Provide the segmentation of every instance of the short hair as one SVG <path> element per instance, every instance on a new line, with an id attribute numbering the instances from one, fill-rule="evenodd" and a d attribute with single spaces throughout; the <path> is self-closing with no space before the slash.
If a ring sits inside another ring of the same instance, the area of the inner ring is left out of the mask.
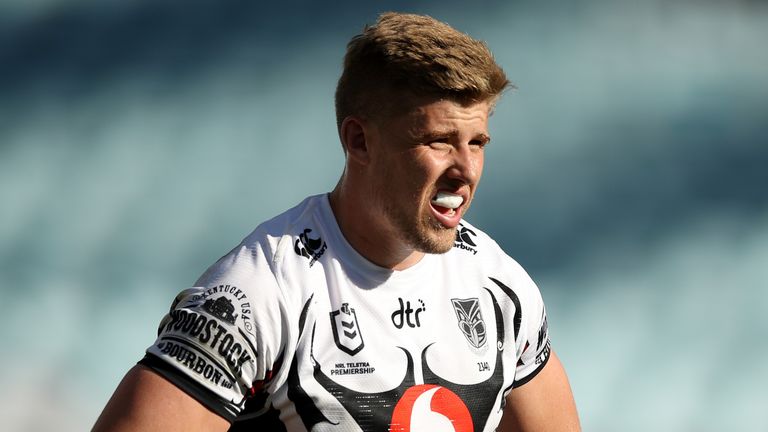
<path id="1" fill-rule="evenodd" d="M 510 84 L 503 70 L 495 61 L 486 44 L 452 28 L 448 25 L 428 16 L 388 12 L 380 15 L 376 24 L 365 27 L 362 33 L 353 37 L 348 44 L 343 66 L 343 71 L 338 83 L 335 96 L 337 123 L 338 128 L 349 114 L 367 117 L 388 116 L 399 110 L 408 110 L 414 98 L 446 98 L 465 105 L 490 100 L 494 102 Z"/>

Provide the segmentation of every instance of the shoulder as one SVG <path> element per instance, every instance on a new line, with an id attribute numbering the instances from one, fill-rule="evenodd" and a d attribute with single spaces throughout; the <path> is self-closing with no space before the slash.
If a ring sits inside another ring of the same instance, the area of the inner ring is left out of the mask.
<path id="1" fill-rule="evenodd" d="M 538 288 L 525 269 L 500 246 L 490 235 L 463 219 L 457 229 L 456 237 L 453 249 L 450 253 L 456 265 L 466 269 L 473 268 L 482 275 L 487 282 L 492 286 L 508 293 L 512 291 L 518 296 L 531 296 L 536 297 L 540 296 Z"/>
<path id="2" fill-rule="evenodd" d="M 293 250 L 293 239 L 297 238 L 302 232 L 302 227 L 308 224 L 307 220 L 312 218 L 312 213 L 316 210 L 320 196 L 310 196 L 295 206 L 261 223 L 251 232 L 234 248 L 217 261 L 214 266 L 244 266 L 253 265 L 258 261 L 259 265 L 267 264 L 274 271 L 284 257 L 286 252 Z"/>
<path id="3" fill-rule="evenodd" d="M 196 282 L 194 286 L 203 287 L 217 286 L 223 284 L 246 288 L 246 292 L 257 292 L 273 291 L 281 297 L 286 293 L 282 275 L 286 273 L 286 266 L 293 267 L 290 261 L 295 261 L 299 258 L 294 250 L 294 240 L 298 238 L 304 226 L 308 225 L 307 219 L 312 219 L 320 196 L 310 196 L 297 205 L 274 217 L 260 224 L 236 246 L 210 266 Z"/>
<path id="4" fill-rule="evenodd" d="M 322 196 L 317 195 L 308 197 L 297 205 L 274 217 L 262 223 L 243 240 L 242 244 L 249 248 L 265 247 L 271 252 L 273 257 L 280 259 L 284 246 L 293 242 L 291 240 L 301 234 L 303 226 L 311 224 L 311 220 L 315 219 L 315 214 L 321 204 Z"/>
<path id="5" fill-rule="evenodd" d="M 489 268 L 499 268 L 499 266 L 514 272 L 523 271 L 519 263 L 508 254 L 489 234 L 465 220 L 462 220 L 456 231 L 456 237 L 454 244 L 453 253 L 465 259 L 475 261 L 477 265 Z"/>

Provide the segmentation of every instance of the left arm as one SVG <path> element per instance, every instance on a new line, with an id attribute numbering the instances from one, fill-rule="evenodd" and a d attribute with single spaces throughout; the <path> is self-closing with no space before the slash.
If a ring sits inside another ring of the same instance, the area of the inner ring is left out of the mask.
<path id="1" fill-rule="evenodd" d="M 549 360 L 542 370 L 530 381 L 521 386 L 510 391 L 507 397 L 503 417 L 497 431 L 502 432 L 532 432 L 536 431 L 577 432 L 581 430 L 574 400 L 565 370 L 555 353 L 551 351 Z"/>

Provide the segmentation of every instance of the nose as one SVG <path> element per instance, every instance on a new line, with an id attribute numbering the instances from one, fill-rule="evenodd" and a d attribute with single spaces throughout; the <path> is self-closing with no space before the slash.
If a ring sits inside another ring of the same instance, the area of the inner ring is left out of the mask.
<path id="1" fill-rule="evenodd" d="M 482 148 L 478 146 L 472 145 L 467 142 L 459 145 L 455 146 L 452 152 L 452 164 L 447 173 L 450 178 L 458 180 L 466 184 L 474 184 L 478 182 L 482 173 L 484 153 Z"/>

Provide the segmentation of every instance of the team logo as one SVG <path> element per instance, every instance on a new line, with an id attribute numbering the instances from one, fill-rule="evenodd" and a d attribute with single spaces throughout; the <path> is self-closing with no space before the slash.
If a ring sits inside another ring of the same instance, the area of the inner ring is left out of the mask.
<path id="1" fill-rule="evenodd" d="M 364 348 L 364 342 L 359 327 L 355 311 L 355 309 L 349 307 L 348 303 L 343 303 L 340 309 L 330 313 L 330 317 L 333 330 L 334 339 L 338 348 L 348 354 L 353 356 L 359 352 Z"/>
<path id="2" fill-rule="evenodd" d="M 455 240 L 454 247 L 457 248 L 468 251 L 473 253 L 473 255 L 477 254 L 476 244 L 474 242 L 473 238 L 476 237 L 476 233 L 462 224 L 458 224 L 460 225 L 456 231 L 456 236 Z"/>
<path id="3" fill-rule="evenodd" d="M 231 300 L 228 299 L 224 296 L 221 296 L 215 299 L 211 298 L 203 302 L 202 308 L 213 316 L 231 324 L 235 324 L 236 317 L 234 314 L 235 308 Z"/>
<path id="4" fill-rule="evenodd" d="M 472 298 L 468 299 L 451 299 L 458 321 L 458 326 L 472 347 L 480 349 L 485 344 L 487 339 L 486 327 L 481 312 L 478 298 Z"/>
<path id="5" fill-rule="evenodd" d="M 313 231 L 307 227 L 298 237 L 294 243 L 294 250 L 296 254 L 304 257 L 310 260 L 309 266 L 311 267 L 323 254 L 327 248 L 326 243 L 319 237 L 315 239 L 308 236 Z"/>
<path id="6" fill-rule="evenodd" d="M 389 430 L 395 432 L 428 431 L 443 432 L 474 432 L 472 417 L 468 408 L 459 396 L 447 388 L 432 384 L 421 384 L 409 388 L 400 399 L 394 409 Z"/>

